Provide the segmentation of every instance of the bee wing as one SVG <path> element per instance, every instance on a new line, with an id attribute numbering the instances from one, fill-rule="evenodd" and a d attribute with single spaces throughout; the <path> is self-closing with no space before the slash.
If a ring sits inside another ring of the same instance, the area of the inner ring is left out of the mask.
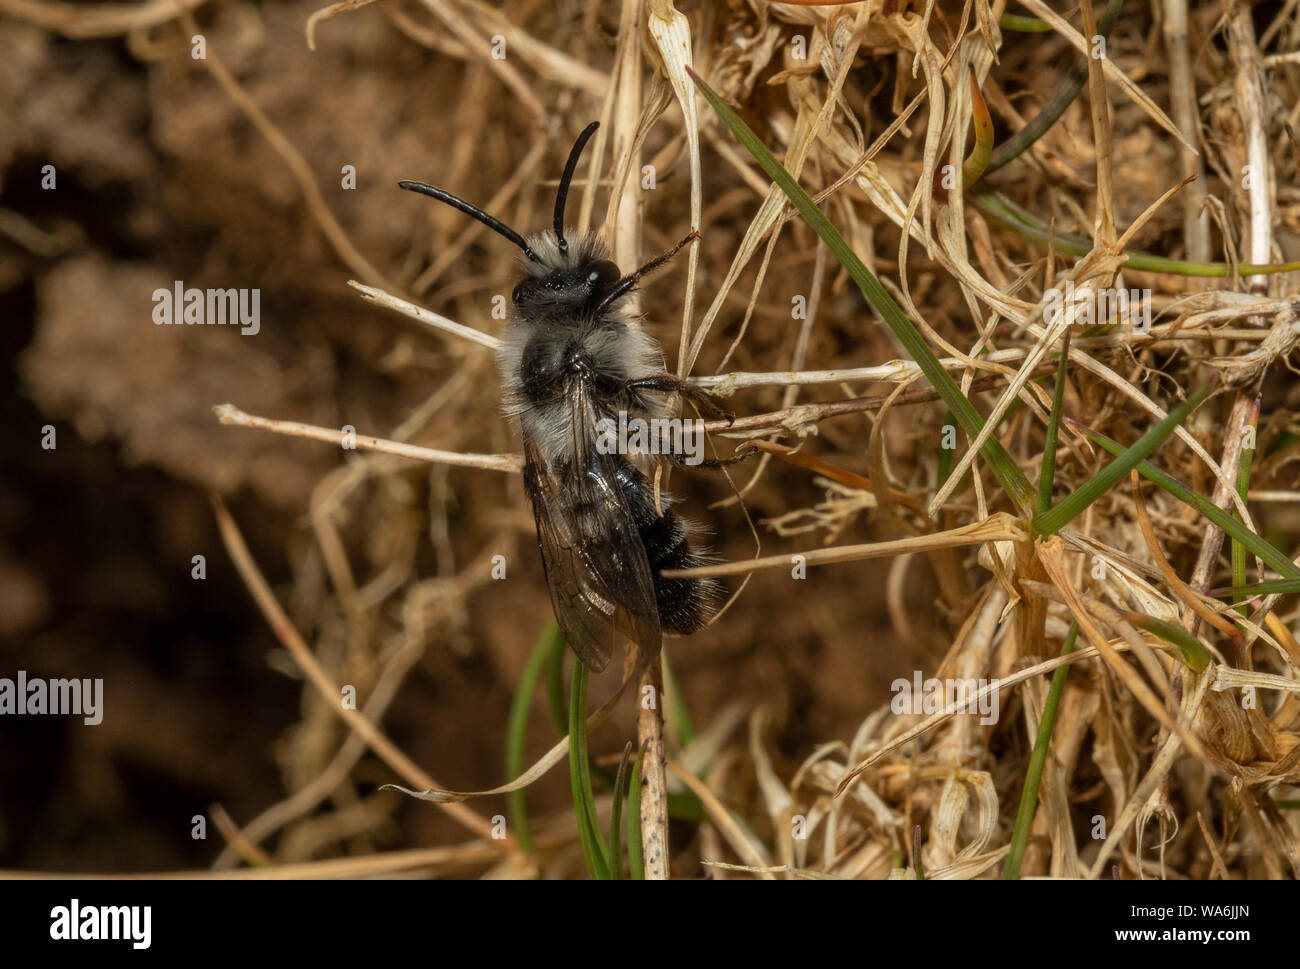
<path id="1" fill-rule="evenodd" d="M 607 665 L 619 633 L 637 642 L 642 660 L 658 654 L 662 640 L 651 568 L 634 519 L 619 485 L 617 457 L 596 450 L 596 415 L 586 388 L 581 381 L 572 401 L 573 466 L 548 466 L 532 441 L 525 439 L 525 482 L 533 504 L 539 545 L 557 622 L 572 650 L 591 671 L 600 672 Z"/>

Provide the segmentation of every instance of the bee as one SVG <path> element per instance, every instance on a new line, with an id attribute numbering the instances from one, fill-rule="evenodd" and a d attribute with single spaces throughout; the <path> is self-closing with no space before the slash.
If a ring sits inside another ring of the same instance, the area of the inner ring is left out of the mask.
<path id="1" fill-rule="evenodd" d="M 596 446 L 601 420 L 664 418 L 672 394 L 690 398 L 702 413 L 728 416 L 706 396 L 666 371 L 661 350 L 643 328 L 630 299 L 639 282 L 698 236 L 694 231 L 668 251 L 624 275 L 597 234 L 570 237 L 564 225 L 567 195 L 583 149 L 599 125 L 594 121 L 580 134 L 569 155 L 556 193 L 553 229 L 525 237 L 477 207 L 441 189 L 420 182 L 402 181 L 399 186 L 452 206 L 512 242 L 522 251 L 521 274 L 512 294 L 512 309 L 498 352 L 505 413 L 519 423 L 524 448 L 524 483 L 533 508 L 539 547 L 557 624 L 579 660 L 596 674 L 606 667 L 619 635 L 634 641 L 641 665 L 658 656 L 664 631 L 684 636 L 701 628 L 715 612 L 721 587 L 715 579 L 663 578 L 660 570 L 689 568 L 713 560 L 690 542 L 694 526 L 675 512 L 673 496 L 658 494 L 647 473 L 628 456 Z"/>

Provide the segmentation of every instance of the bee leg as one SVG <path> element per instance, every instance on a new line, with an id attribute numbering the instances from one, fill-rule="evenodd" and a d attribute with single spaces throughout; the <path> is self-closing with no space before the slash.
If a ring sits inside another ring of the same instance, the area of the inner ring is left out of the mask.
<path id="1" fill-rule="evenodd" d="M 643 390 L 679 394 L 692 402 L 703 415 L 715 420 L 725 420 L 730 424 L 735 422 L 735 415 L 717 404 L 712 396 L 705 392 L 672 375 L 665 374 L 634 379 L 627 382 L 626 389 L 633 393 Z"/>
<path id="2" fill-rule="evenodd" d="M 669 453 L 661 455 L 665 460 L 677 467 L 687 470 L 693 470 L 702 468 L 716 470 L 746 461 L 759 452 L 751 450 L 725 458 L 701 458 L 695 462 L 688 461 L 680 455 Z"/>

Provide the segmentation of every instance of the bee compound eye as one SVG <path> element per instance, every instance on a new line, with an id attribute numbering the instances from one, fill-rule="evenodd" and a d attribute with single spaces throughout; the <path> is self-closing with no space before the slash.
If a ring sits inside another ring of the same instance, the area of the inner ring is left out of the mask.
<path id="1" fill-rule="evenodd" d="M 593 265 L 587 276 L 587 283 L 595 289 L 606 289 L 613 285 L 620 277 L 620 273 L 616 264 L 609 260 L 601 260 Z"/>

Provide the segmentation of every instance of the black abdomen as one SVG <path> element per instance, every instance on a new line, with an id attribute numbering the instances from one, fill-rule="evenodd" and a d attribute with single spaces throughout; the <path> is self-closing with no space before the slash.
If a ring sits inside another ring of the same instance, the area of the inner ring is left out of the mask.
<path id="1" fill-rule="evenodd" d="M 660 499 L 663 515 L 657 514 L 653 484 L 633 463 L 617 455 L 617 478 L 647 554 L 654 582 L 657 607 L 662 629 L 684 635 L 698 630 L 710 618 L 721 588 L 715 579 L 663 578 L 660 570 L 689 568 L 705 564 L 705 559 L 689 545 L 690 524 L 671 510 L 672 496 L 661 492 Z"/>

